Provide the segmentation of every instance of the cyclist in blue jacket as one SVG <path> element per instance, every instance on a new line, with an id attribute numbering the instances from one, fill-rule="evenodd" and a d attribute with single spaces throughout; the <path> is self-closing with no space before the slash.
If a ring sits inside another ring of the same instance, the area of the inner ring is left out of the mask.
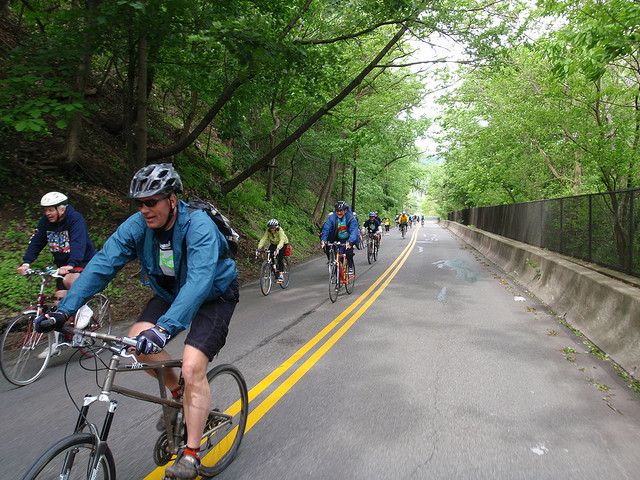
<path id="1" fill-rule="evenodd" d="M 353 273 L 353 256 L 354 258 L 353 246 L 359 245 L 359 232 L 358 221 L 345 201 L 338 201 L 335 205 L 335 214 L 330 216 L 325 223 L 322 229 L 321 240 L 321 245 L 323 249 L 326 242 L 333 242 L 338 241 L 346 243 L 346 247 L 341 247 L 341 249 L 346 249 L 349 275 Z"/>
<path id="2" fill-rule="evenodd" d="M 163 349 L 167 341 L 190 326 L 185 342 L 182 370 L 184 389 L 179 385 L 179 376 L 172 370 L 165 371 L 165 383 L 176 399 L 182 396 L 187 430 L 187 446 L 180 460 L 166 470 L 167 478 L 192 479 L 198 476 L 200 469 L 200 442 L 211 403 L 211 393 L 206 374 L 208 364 L 225 343 L 230 320 L 238 300 L 237 270 L 234 259 L 230 257 L 226 239 L 204 211 L 198 209 L 190 214 L 185 203 L 177 199 L 176 194 L 182 192 L 182 181 L 170 163 L 143 167 L 133 177 L 129 192 L 139 210 L 122 224 L 94 257 L 56 311 L 36 318 L 36 328 L 40 331 L 60 327 L 88 298 L 102 289 L 125 264 L 137 258 L 155 294 L 127 335 L 137 338 L 136 353 L 142 361 L 171 359 Z"/>

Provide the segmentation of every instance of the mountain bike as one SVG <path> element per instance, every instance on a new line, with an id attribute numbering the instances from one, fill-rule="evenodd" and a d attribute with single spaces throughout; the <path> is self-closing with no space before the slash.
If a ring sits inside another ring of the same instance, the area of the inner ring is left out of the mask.
<path id="1" fill-rule="evenodd" d="M 114 458 L 107 442 L 110 429 L 116 411 L 117 401 L 113 399 L 113 393 L 119 393 L 127 397 L 162 405 L 165 428 L 156 442 L 153 453 L 153 460 L 160 467 L 170 462 L 174 455 L 179 460 L 186 444 L 186 430 L 182 403 L 172 398 L 168 400 L 164 380 L 164 368 L 182 367 L 182 360 L 176 360 L 140 363 L 130 351 L 136 344 L 136 338 L 121 337 L 65 327 L 65 332 L 72 335 L 72 348 L 91 348 L 91 343 L 97 338 L 112 355 L 106 364 L 98 355 L 93 358 L 96 372 L 106 366 L 104 380 L 98 394 L 85 396 L 81 408 L 71 399 L 79 413 L 73 433 L 54 444 L 33 464 L 24 476 L 23 480 L 49 480 L 53 479 L 80 480 L 94 479 L 107 480 L 116 480 L 116 467 Z M 247 388 L 244 378 L 237 368 L 228 364 L 214 366 L 206 375 L 212 390 L 212 402 L 207 422 L 202 435 L 200 476 L 207 478 L 217 475 L 231 463 L 237 454 L 246 427 L 249 405 Z M 113 384 L 118 373 L 138 372 L 144 370 L 153 370 L 158 381 L 160 397 Z M 107 406 L 102 427 L 88 421 L 89 408 L 96 402 L 105 402 Z M 173 408 L 178 410 L 173 424 L 170 413 Z M 69 382 L 65 372 L 65 386 Z"/>
<path id="2" fill-rule="evenodd" d="M 277 256 L 272 254 L 271 250 L 267 249 L 262 250 L 256 250 L 256 258 L 260 255 L 266 255 L 266 259 L 262 263 L 260 275 L 260 285 L 262 293 L 266 296 L 270 293 L 274 278 L 281 288 L 285 289 L 289 286 L 290 276 L 288 261 L 286 257 L 283 257 L 282 261 L 283 261 L 282 279 L 278 278 L 276 274 L 277 270 Z"/>
<path id="3" fill-rule="evenodd" d="M 339 242 L 327 242 L 327 245 L 331 247 L 330 251 L 329 270 L 329 297 L 332 303 L 336 302 L 340 290 L 343 284 L 348 295 L 353 291 L 353 287 L 355 283 L 355 262 L 353 268 L 353 272 L 349 274 L 347 266 L 348 264 L 346 254 L 340 247 L 346 244 Z"/>
<path id="4" fill-rule="evenodd" d="M 48 268 L 44 270 L 30 269 L 26 271 L 24 275 L 31 280 L 31 286 L 34 291 L 39 279 L 39 285 L 37 293 L 30 303 L 30 307 L 24 310 L 16 317 L 10 320 L 1 328 L 2 336 L 0 343 L 0 369 L 7 380 L 17 386 L 23 386 L 34 382 L 42 375 L 47 366 L 52 355 L 52 345 L 56 348 L 58 355 L 69 339 L 62 334 L 46 333 L 35 332 L 34 321 L 36 317 L 47 312 L 59 298 L 45 294 L 45 288 L 49 279 L 56 278 L 63 278 L 58 269 Z M 96 294 L 82 308 L 82 312 L 91 316 L 85 328 L 89 331 L 100 331 L 104 333 L 111 333 L 111 315 L 109 298 L 102 294 Z M 83 352 L 87 357 L 100 352 L 94 349 L 90 352 Z M 76 321 L 73 317 L 71 325 Z"/>
<path id="5" fill-rule="evenodd" d="M 377 261 L 378 251 L 379 247 L 378 243 L 375 238 L 375 234 L 370 232 L 369 232 L 367 236 L 367 258 L 369 265 L 373 261 Z"/>

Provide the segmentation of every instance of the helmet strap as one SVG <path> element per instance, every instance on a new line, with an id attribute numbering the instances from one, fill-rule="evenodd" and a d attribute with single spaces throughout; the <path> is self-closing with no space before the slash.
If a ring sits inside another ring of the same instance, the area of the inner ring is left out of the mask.
<path id="1" fill-rule="evenodd" d="M 174 194 L 170 194 L 167 198 L 169 201 L 170 205 L 170 209 L 169 214 L 167 220 L 163 226 L 158 229 L 159 230 L 165 230 L 171 222 L 171 221 L 175 214 L 175 208 L 172 203 L 171 200 L 171 196 Z"/>

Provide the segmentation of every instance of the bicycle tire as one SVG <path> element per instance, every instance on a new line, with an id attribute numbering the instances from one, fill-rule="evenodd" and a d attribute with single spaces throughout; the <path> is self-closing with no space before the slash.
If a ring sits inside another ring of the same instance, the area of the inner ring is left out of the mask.
<path id="1" fill-rule="evenodd" d="M 290 277 L 289 266 L 287 258 L 283 258 L 283 265 L 284 269 L 282 273 L 283 273 L 283 279 L 280 283 L 280 287 L 285 290 L 289 285 Z"/>
<path id="2" fill-rule="evenodd" d="M 95 294 L 86 304 L 93 312 L 89 325 L 83 330 L 107 334 L 111 334 L 112 323 L 112 319 L 109 300 L 104 294 Z M 80 351 L 86 357 L 90 358 L 101 353 L 105 349 L 101 347 L 99 348 L 81 348 Z"/>
<path id="3" fill-rule="evenodd" d="M 88 471 L 95 449 L 95 439 L 91 433 L 76 433 L 62 439 L 48 449 L 31 467 L 21 480 L 50 480 L 54 478 L 64 478 L 70 480 L 86 480 L 91 477 L 97 480 L 116 480 L 116 470 L 114 458 L 108 446 L 99 463 L 99 470 L 96 477 L 92 477 Z M 73 458 L 66 457 L 69 453 L 73 453 Z M 67 460 L 72 460 L 71 465 L 66 465 Z"/>
<path id="4" fill-rule="evenodd" d="M 377 244 L 374 244 L 373 253 L 373 257 L 374 261 L 377 261 L 378 257 L 378 252 L 379 248 Z"/>
<path id="5" fill-rule="evenodd" d="M 0 343 L 0 368 L 5 378 L 14 385 L 23 386 L 32 383 L 42 375 L 49 362 L 53 337 L 52 333 L 44 334 L 35 332 L 32 321 L 36 318 L 36 313 L 23 313 L 9 322 L 5 330 Z"/>
<path id="6" fill-rule="evenodd" d="M 263 295 L 267 296 L 270 292 L 272 284 L 272 271 L 270 263 L 268 261 L 264 261 L 261 268 L 260 279 L 260 285 Z"/>
<path id="7" fill-rule="evenodd" d="M 372 262 L 373 253 L 372 251 L 373 249 L 371 240 L 369 239 L 367 242 L 367 259 L 369 264 L 373 263 Z"/>
<path id="8" fill-rule="evenodd" d="M 330 268 L 329 289 L 329 297 L 332 303 L 335 303 L 337 299 L 340 287 L 340 281 L 338 272 L 339 268 L 337 262 L 332 263 Z"/>
<path id="9" fill-rule="evenodd" d="M 352 293 L 355 282 L 355 262 L 352 268 L 353 268 L 353 273 L 350 277 L 349 275 L 345 273 L 346 278 L 345 285 L 345 289 L 348 295 Z"/>
<path id="10" fill-rule="evenodd" d="M 246 383 L 241 373 L 234 365 L 224 364 L 215 367 L 206 374 L 212 393 L 212 409 L 203 436 L 203 442 L 201 446 L 201 461 L 200 476 L 207 478 L 213 477 L 223 471 L 234 459 L 237 454 L 245 431 L 248 415 L 249 403 Z M 229 420 L 216 415 L 218 411 L 232 416 Z"/>

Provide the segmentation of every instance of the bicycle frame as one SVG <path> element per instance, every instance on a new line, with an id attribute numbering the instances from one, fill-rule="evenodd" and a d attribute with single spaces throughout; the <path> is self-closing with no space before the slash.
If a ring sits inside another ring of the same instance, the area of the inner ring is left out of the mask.
<path id="1" fill-rule="evenodd" d="M 329 242 L 326 244 L 332 247 L 333 257 L 333 262 L 337 263 L 340 281 L 340 285 L 346 284 L 348 280 L 349 280 L 355 276 L 354 274 L 347 278 L 346 266 L 347 260 L 346 253 L 340 253 L 340 249 L 338 247 L 346 245 L 344 243 L 338 242 Z M 332 267 L 336 264 L 332 263 Z"/>
<path id="2" fill-rule="evenodd" d="M 119 393 L 132 398 L 163 406 L 163 414 L 167 435 L 168 446 L 172 454 L 177 454 L 179 437 L 173 426 L 169 417 L 169 408 L 182 409 L 182 403 L 167 397 L 163 372 L 167 368 L 181 368 L 182 360 L 173 360 L 153 362 L 139 362 L 133 354 L 126 353 L 124 348 L 110 345 L 106 348 L 113 353 L 106 371 L 101 393 L 97 395 L 86 395 L 73 433 L 81 433 L 85 427 L 89 427 L 98 441 L 104 443 L 105 448 L 111 425 L 117 406 L 117 401 L 111 398 L 111 392 Z M 160 391 L 160 397 L 120 386 L 113 383 L 118 372 L 135 372 L 153 370 L 157 379 Z M 96 402 L 104 402 L 108 404 L 107 410 L 100 434 L 95 430 L 95 426 L 87 421 L 88 408 Z M 65 328 L 66 333 L 78 333 L 83 336 L 105 340 L 116 339 L 123 342 L 123 337 L 116 337 L 95 332 L 88 332 L 75 329 Z M 224 427 L 226 423 L 222 422 L 203 434 L 208 435 Z M 217 411 L 216 416 L 231 422 L 233 416 Z M 120 362 L 125 358 L 134 358 L 134 362 L 120 367 Z M 78 346 L 74 338 L 74 346 Z"/>

